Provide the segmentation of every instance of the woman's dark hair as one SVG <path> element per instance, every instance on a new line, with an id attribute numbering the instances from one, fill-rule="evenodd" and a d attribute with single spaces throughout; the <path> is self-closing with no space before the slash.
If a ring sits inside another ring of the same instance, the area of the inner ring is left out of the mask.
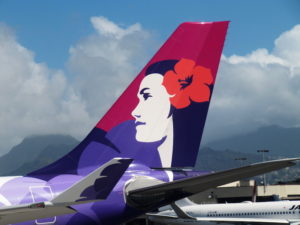
<path id="1" fill-rule="evenodd" d="M 205 122 L 209 104 L 209 100 L 208 102 L 199 103 L 191 101 L 191 103 L 188 107 L 181 109 L 177 109 L 173 106 L 171 106 L 169 117 L 171 114 L 173 118 L 173 127 L 174 131 L 173 148 L 172 167 L 181 167 L 194 165 L 196 162 L 199 146 L 201 140 Z M 164 60 L 152 64 L 146 69 L 145 76 L 155 73 L 160 73 L 163 77 L 168 70 L 174 70 L 174 67 L 179 60 Z M 213 85 L 209 86 L 212 92 Z"/>
<path id="2" fill-rule="evenodd" d="M 147 69 L 145 75 L 146 76 L 153 73 L 158 73 L 163 75 L 163 77 L 165 73 L 170 70 L 174 70 L 174 67 L 179 60 L 165 60 L 163 61 L 157 62 L 150 65 Z"/>

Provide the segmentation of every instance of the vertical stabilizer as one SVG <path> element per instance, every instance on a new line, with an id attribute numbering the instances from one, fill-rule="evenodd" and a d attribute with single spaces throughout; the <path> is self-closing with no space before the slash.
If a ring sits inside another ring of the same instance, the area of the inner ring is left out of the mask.
<path id="1" fill-rule="evenodd" d="M 227 29 L 229 21 L 222 22 L 210 22 L 206 23 L 188 22 L 180 25 L 139 74 L 84 140 L 71 152 L 66 156 L 51 165 L 33 173 L 31 175 L 43 173 L 51 174 L 60 173 L 64 170 L 69 173 L 77 173 L 85 175 L 92 171 L 100 165 L 115 157 L 127 157 L 151 167 L 169 167 L 194 166 L 197 156 L 212 93 Z"/>

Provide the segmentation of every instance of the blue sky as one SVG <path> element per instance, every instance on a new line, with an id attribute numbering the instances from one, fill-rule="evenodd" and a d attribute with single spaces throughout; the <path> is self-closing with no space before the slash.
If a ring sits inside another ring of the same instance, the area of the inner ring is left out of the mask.
<path id="1" fill-rule="evenodd" d="M 122 26 L 128 26 L 135 23 L 139 23 L 146 29 L 156 32 L 159 40 L 163 42 L 179 23 L 186 21 L 211 21 L 230 20 L 231 22 L 224 51 L 225 56 L 234 54 L 243 55 L 248 53 L 255 49 L 264 47 L 270 50 L 274 47 L 273 42 L 275 38 L 285 31 L 290 29 L 300 21 L 300 2 L 296 0 L 255 0 L 247 1 L 229 0 L 225 1 L 217 0 L 201 0 L 187 1 L 169 0 L 161 1 L 157 0 L 147 1 L 132 0 L 128 1 L 106 1 L 92 0 L 86 1 L 70 0 L 66 1 L 54 0 L 49 1 L 31 0 L 22 1 L 14 0 L 0 0 L 0 20 L 10 26 L 16 33 L 18 40 L 21 44 L 35 52 L 37 62 L 45 62 L 52 68 L 62 68 L 69 55 L 68 49 L 82 38 L 93 32 L 90 20 L 91 16 L 103 16 Z"/>
<path id="2" fill-rule="evenodd" d="M 214 21 L 231 20 L 206 125 L 203 142 L 251 131 L 263 126 L 276 125 L 287 127 L 300 127 L 300 13 L 300 1 L 296 0 L 200 0 L 180 1 L 176 0 L 152 1 L 129 0 L 125 1 L 108 1 L 92 0 L 86 1 L 62 0 L 0 0 L 0 155 L 29 135 L 55 133 L 70 134 L 79 139 L 85 136 L 149 59 L 154 51 L 160 46 L 179 24 L 185 21 Z M 104 27 L 113 28 L 114 32 L 107 31 Z"/>

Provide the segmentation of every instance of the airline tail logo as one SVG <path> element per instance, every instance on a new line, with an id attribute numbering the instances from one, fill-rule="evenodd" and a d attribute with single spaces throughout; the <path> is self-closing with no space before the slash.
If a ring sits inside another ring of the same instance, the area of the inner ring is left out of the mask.
<path id="1" fill-rule="evenodd" d="M 81 175 L 86 175 L 102 164 L 116 157 L 122 157 L 131 158 L 150 167 L 169 167 L 194 166 L 197 156 L 206 118 L 223 46 L 228 25 L 226 22 L 202 23 L 184 23 L 180 25 L 109 110 L 81 144 L 77 147 L 67 156 L 55 164 L 36 172 L 45 173 L 54 173 L 64 170 L 75 172 Z"/>
<path id="2" fill-rule="evenodd" d="M 166 60 L 155 63 L 149 66 L 146 71 L 145 76 L 141 82 L 137 94 L 139 101 L 136 107 L 132 112 L 132 116 L 135 118 L 136 140 L 140 142 L 160 142 L 158 150 L 163 167 L 170 167 L 173 153 L 174 133 L 184 138 L 185 133 L 179 134 L 182 130 L 177 125 L 175 131 L 173 124 L 182 120 L 175 114 L 182 114 L 180 117 L 192 117 L 195 111 L 187 109 L 193 104 L 207 102 L 209 101 L 211 92 L 211 86 L 213 83 L 213 78 L 209 69 L 202 66 L 197 66 L 193 60 L 183 58 L 179 60 Z M 182 110 L 186 112 L 183 116 Z"/>
<path id="3" fill-rule="evenodd" d="M 196 66 L 193 60 L 186 59 L 182 59 L 176 63 L 173 70 L 169 70 L 165 75 L 162 83 L 165 87 L 167 91 L 170 96 L 170 101 L 173 106 L 178 109 L 184 108 L 190 105 L 191 101 L 198 102 L 205 102 L 209 101 L 211 92 L 209 87 L 213 82 L 213 78 L 210 69 L 206 68 L 202 66 Z"/>
<path id="4" fill-rule="evenodd" d="M 300 210 L 300 205 L 294 205 L 288 210 L 298 210 L 296 209 Z"/>

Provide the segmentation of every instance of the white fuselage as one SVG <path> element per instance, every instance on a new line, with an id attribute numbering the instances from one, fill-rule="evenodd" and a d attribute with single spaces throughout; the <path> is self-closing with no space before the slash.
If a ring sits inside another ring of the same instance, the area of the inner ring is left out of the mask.
<path id="1" fill-rule="evenodd" d="M 272 202 L 264 202 L 254 203 L 250 202 L 238 203 L 216 204 L 196 205 L 198 204 L 183 206 L 179 208 L 192 218 L 174 218 L 178 215 L 172 210 L 168 210 L 158 213 L 165 217 L 152 217 L 148 219 L 156 222 L 160 222 L 168 224 L 213 224 L 218 223 L 230 224 L 238 222 L 245 222 L 249 221 L 249 223 L 253 222 L 270 223 L 271 220 L 279 220 L 275 223 L 280 223 L 279 219 L 282 220 L 282 223 L 291 223 L 300 224 L 300 201 L 276 201 Z M 167 218 L 169 214 L 170 218 Z"/>
<path id="2" fill-rule="evenodd" d="M 277 218 L 284 219 L 282 218 L 291 219 L 300 219 L 300 201 L 276 201 L 272 202 L 261 202 L 255 203 L 249 202 L 239 203 L 219 204 L 197 205 L 185 206 L 181 208 L 188 214 L 193 217 L 229 217 L 246 218 L 244 217 L 251 218 Z"/>

